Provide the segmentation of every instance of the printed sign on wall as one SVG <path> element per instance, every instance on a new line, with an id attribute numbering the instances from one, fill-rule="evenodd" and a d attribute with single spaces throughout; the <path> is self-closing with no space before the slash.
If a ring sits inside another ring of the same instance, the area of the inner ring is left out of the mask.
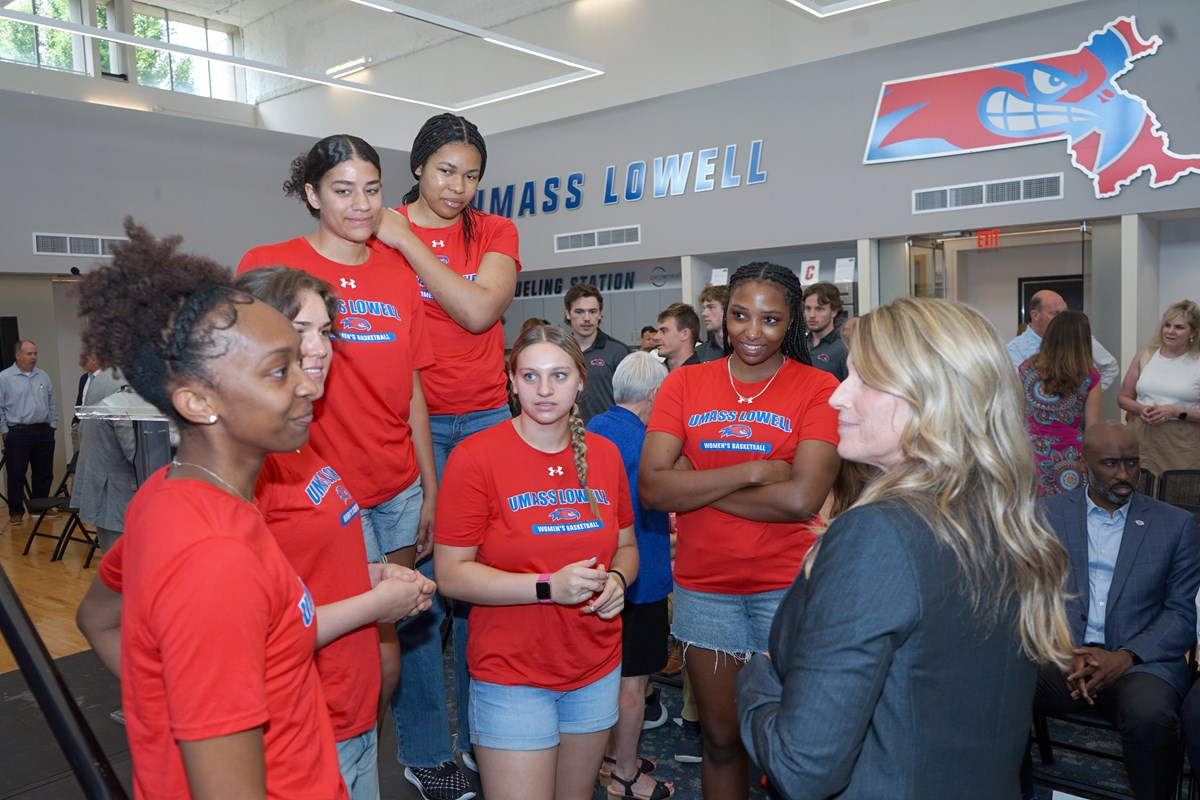
<path id="1" fill-rule="evenodd" d="M 864 164 L 944 156 L 1066 139 L 1072 164 L 1091 178 L 1097 198 L 1112 197 L 1143 172 L 1149 170 L 1151 189 L 1169 185 L 1185 174 L 1200 172 L 1200 154 L 1181 155 L 1170 151 L 1168 138 L 1146 100 L 1120 88 L 1115 80 L 1134 67 L 1136 60 L 1155 53 L 1162 42 L 1158 36 L 1142 39 L 1133 17 L 1121 16 L 1093 34 L 1075 50 L 944 73 L 886 82 L 882 87 L 867 144 Z"/>

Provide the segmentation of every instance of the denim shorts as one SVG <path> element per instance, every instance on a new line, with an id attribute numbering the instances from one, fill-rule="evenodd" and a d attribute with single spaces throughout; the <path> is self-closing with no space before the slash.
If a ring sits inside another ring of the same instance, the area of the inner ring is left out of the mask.
<path id="1" fill-rule="evenodd" d="M 675 583 L 672 634 L 683 644 L 728 653 L 744 660 L 754 653 L 767 652 L 769 634 L 775 613 L 788 588 L 751 594 L 723 594 L 688 590 Z"/>
<path id="2" fill-rule="evenodd" d="M 380 562 L 386 554 L 416 544 L 421 507 L 423 500 L 423 492 L 419 478 L 408 487 L 391 499 L 372 507 L 360 510 L 365 543 L 369 562 Z"/>
<path id="3" fill-rule="evenodd" d="M 471 679 L 469 708 L 472 744 L 500 750 L 531 751 L 548 749 L 558 745 L 560 734 L 584 734 L 607 730 L 617 722 L 620 667 L 592 683 L 566 692 L 527 686 L 505 686 Z"/>

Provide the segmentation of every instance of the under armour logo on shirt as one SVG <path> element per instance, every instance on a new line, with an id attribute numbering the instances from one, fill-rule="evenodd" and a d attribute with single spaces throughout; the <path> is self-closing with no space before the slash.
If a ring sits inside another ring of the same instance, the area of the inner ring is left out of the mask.
<path id="1" fill-rule="evenodd" d="M 560 476 L 564 474 L 563 467 L 559 466 L 557 467 L 548 467 L 548 472 L 549 476 Z"/>
<path id="2" fill-rule="evenodd" d="M 444 240 L 431 240 L 431 248 L 444 247 L 445 245 Z"/>
<path id="3" fill-rule="evenodd" d="M 340 284 L 342 288 L 356 288 L 356 283 L 354 279 L 340 278 Z"/>

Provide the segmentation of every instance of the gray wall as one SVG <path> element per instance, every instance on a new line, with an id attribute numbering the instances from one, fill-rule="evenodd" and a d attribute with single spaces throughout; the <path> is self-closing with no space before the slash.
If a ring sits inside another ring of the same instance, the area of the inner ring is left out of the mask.
<path id="1" fill-rule="evenodd" d="M 1200 207 L 1200 175 L 1184 176 L 1174 186 L 1152 190 L 1145 174 L 1112 199 L 1096 200 L 1090 179 L 1072 166 L 1064 141 L 911 162 L 862 165 L 866 139 L 882 81 L 1072 50 L 1114 17 L 1134 13 L 1143 36 L 1158 34 L 1165 42 L 1156 55 L 1143 58 L 1118 83 L 1149 101 L 1177 153 L 1200 152 L 1200 108 L 1194 76 L 1200 73 L 1200 4 L 1192 0 L 1092 0 L 1082 3 L 989 25 L 747 78 L 490 137 L 488 186 L 515 184 L 517 197 L 524 182 L 585 173 L 581 208 L 519 217 L 523 255 L 529 269 L 570 267 L 590 262 L 588 253 L 554 254 L 551 237 L 564 232 L 642 224 L 643 242 L 631 257 L 654 258 L 788 248 L 805 242 L 830 242 L 1102 217 Z M 768 174 L 764 183 L 710 191 L 604 205 L 605 167 L 614 166 L 620 178 L 630 162 L 737 143 L 739 172 L 745 177 L 746 152 L 753 139 L 764 140 L 761 167 Z M 1059 172 L 1064 173 L 1064 200 L 918 215 L 911 214 L 911 190 Z"/>

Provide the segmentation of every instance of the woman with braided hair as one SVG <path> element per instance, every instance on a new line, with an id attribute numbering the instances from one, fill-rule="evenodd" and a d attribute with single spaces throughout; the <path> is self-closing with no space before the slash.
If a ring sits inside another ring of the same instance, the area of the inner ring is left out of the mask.
<path id="1" fill-rule="evenodd" d="M 535 325 L 515 342 L 509 361 L 509 374 L 522 408 L 518 417 L 471 436 L 456 447 L 446 466 L 435 524 L 434 562 L 439 585 L 446 596 L 473 603 L 469 649 L 471 735 L 486 797 L 490 800 L 590 800 L 610 729 L 616 720 L 621 658 L 621 612 L 627 585 L 636 579 L 639 566 L 629 488 L 619 451 L 607 440 L 585 431 L 575 402 L 587 376 L 582 354 L 570 333 L 552 325 Z"/>
<path id="2" fill-rule="evenodd" d="M 403 198 L 403 207 L 382 213 L 376 239 L 403 255 L 420 281 L 434 363 L 421 374 L 428 409 L 435 465 L 439 479 L 452 449 L 466 437 L 510 419 L 501 317 L 513 298 L 519 264 L 517 229 L 510 219 L 478 210 L 472 204 L 487 165 L 487 148 L 478 128 L 462 116 L 446 113 L 428 118 L 416 136 L 410 151 L 410 170 L 416 182 Z M 454 754 L 449 741 L 440 630 L 448 610 L 439 597 L 432 612 L 399 628 L 403 669 L 393 705 L 404 710 L 394 716 L 401 756 L 413 764 L 440 763 Z M 453 603 L 453 630 L 458 721 L 455 748 L 464 754 L 464 763 L 472 767 L 466 661 L 469 604 Z M 419 568 L 430 578 L 432 565 L 426 561 Z"/>
<path id="3" fill-rule="evenodd" d="M 767 261 L 741 266 L 731 279 L 723 329 L 730 356 L 670 374 L 660 389 L 652 412 L 639 469 L 639 494 L 644 507 L 677 512 L 673 634 L 685 645 L 685 666 L 697 699 L 704 749 L 701 778 L 705 798 L 735 800 L 748 797 L 748 758 L 740 740 L 734 689 L 739 670 L 753 653 L 765 651 L 773 614 L 816 537 L 817 516 L 839 470 L 837 416 L 827 401 L 839 385 L 835 376 L 811 367 L 806 345 L 801 285 L 793 271 Z"/>

